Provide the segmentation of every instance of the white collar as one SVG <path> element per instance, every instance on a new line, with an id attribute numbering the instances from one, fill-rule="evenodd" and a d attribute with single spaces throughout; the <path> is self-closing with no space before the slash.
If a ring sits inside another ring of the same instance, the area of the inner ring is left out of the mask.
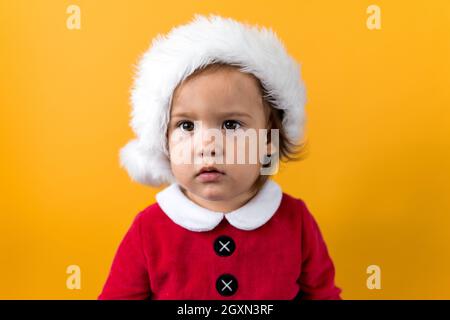
<path id="1" fill-rule="evenodd" d="M 233 226 L 242 230 L 253 230 L 265 224 L 275 213 L 279 207 L 282 199 L 282 192 L 280 186 L 272 180 L 268 179 L 256 195 L 241 207 L 229 213 L 217 212 L 204 208 L 190 200 L 180 189 L 180 187 L 177 183 L 173 183 L 169 186 L 156 194 L 156 199 L 160 207 L 173 222 L 189 230 L 199 232 L 212 230 L 221 222 L 224 217 Z"/>

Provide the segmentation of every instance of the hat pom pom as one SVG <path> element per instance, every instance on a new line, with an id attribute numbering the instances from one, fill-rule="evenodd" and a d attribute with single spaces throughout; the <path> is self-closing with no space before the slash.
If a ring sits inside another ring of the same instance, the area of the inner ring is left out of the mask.
<path id="1" fill-rule="evenodd" d="M 138 139 L 134 139 L 121 148 L 119 155 L 121 168 L 125 168 L 132 180 L 145 185 L 154 186 L 158 186 L 166 183 L 170 183 L 175 180 L 171 171 L 169 163 L 164 154 L 156 150 L 148 150 L 142 145 L 140 143 Z"/>

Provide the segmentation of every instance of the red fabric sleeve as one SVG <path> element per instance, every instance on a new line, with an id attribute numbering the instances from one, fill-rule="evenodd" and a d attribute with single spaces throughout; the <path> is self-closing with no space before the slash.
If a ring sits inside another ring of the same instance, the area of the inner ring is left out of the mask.
<path id="1" fill-rule="evenodd" d="M 109 275 L 101 293 L 98 297 L 99 300 L 142 300 L 150 298 L 151 293 L 146 260 L 142 246 L 141 229 L 141 214 L 137 214 L 131 226 L 120 244 L 113 260 Z"/>
<path id="2" fill-rule="evenodd" d="M 341 300 L 340 294 L 342 290 L 335 286 L 334 277 L 335 279 L 335 268 L 329 254 L 318 224 L 308 209 L 305 203 L 302 201 L 302 261 L 301 273 L 298 280 L 300 287 L 300 299 L 311 300 Z"/>

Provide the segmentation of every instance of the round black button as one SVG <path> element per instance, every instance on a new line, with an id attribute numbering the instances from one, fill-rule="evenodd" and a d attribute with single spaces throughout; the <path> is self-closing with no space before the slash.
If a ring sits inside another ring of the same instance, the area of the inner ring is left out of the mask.
<path id="1" fill-rule="evenodd" d="M 229 256 L 234 252 L 235 248 L 235 244 L 232 238 L 222 235 L 224 236 L 220 236 L 215 240 L 214 245 L 214 249 L 216 253 L 220 256 Z"/>
<path id="2" fill-rule="evenodd" d="M 236 293 L 236 292 L 238 288 L 238 284 L 237 280 L 233 275 L 227 274 L 223 274 L 217 279 L 216 284 L 216 288 L 220 295 L 225 296 L 230 296 Z"/>

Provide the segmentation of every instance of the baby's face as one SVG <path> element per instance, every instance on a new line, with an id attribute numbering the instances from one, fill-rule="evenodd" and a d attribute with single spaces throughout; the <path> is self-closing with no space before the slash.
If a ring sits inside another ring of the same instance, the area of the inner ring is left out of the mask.
<path id="1" fill-rule="evenodd" d="M 257 79 L 234 68 L 222 68 L 214 70 L 207 70 L 196 75 L 186 81 L 175 90 L 172 103 L 168 132 L 170 161 L 172 171 L 177 181 L 191 196 L 208 201 L 229 201 L 249 191 L 260 174 L 261 164 L 259 160 L 260 149 L 265 151 L 267 145 L 260 145 L 259 129 L 266 129 L 267 117 Z M 237 132 L 244 133 L 248 130 L 257 132 L 257 142 L 248 140 L 243 146 L 233 142 L 231 136 Z M 228 147 L 233 145 L 234 161 L 227 160 Z M 200 173 L 209 167 L 213 167 L 220 172 Z M 258 161 L 252 161 L 249 152 L 255 152 L 255 147 L 257 153 L 256 157 Z M 244 155 L 245 159 L 244 163 L 238 161 L 237 156 L 239 152 Z M 183 148 L 183 158 L 188 153 L 189 157 L 183 159 L 191 161 L 180 161 L 180 152 Z M 221 139 L 213 139 L 212 134 L 221 133 Z"/>

